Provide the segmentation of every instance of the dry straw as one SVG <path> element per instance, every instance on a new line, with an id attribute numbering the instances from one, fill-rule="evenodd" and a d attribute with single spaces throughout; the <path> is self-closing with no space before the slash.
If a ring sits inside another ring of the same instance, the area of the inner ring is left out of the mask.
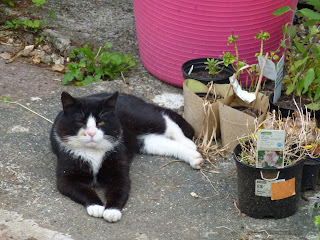
<path id="1" fill-rule="evenodd" d="M 317 147 L 320 140 L 320 132 L 316 125 L 315 119 L 311 117 L 310 113 L 303 114 L 303 111 L 296 105 L 298 110 L 294 113 L 294 117 L 282 118 L 280 112 L 278 115 L 274 110 L 272 113 L 268 113 L 266 119 L 260 125 L 256 120 L 255 129 L 252 133 L 251 131 L 245 138 L 239 140 L 242 149 L 241 156 L 241 161 L 255 167 L 257 155 L 257 134 L 259 129 L 278 130 L 285 130 L 285 139 L 284 162 L 284 166 L 288 166 L 293 164 L 304 158 L 308 155 L 313 158 L 320 156 L 315 150 Z"/>

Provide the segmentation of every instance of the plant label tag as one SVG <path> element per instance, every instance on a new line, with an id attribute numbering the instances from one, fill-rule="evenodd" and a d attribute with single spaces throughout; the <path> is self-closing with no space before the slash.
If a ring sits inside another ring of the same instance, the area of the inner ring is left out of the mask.
<path id="1" fill-rule="evenodd" d="M 257 147 L 257 151 L 256 168 L 284 168 L 284 156 L 285 134 L 285 130 L 258 130 Z"/>
<path id="2" fill-rule="evenodd" d="M 276 103 L 281 96 L 281 92 L 283 79 L 284 63 L 284 58 L 285 60 L 284 54 L 279 61 L 277 65 L 277 77 L 275 81 L 274 95 L 273 99 L 273 103 Z"/>
<path id="3" fill-rule="evenodd" d="M 272 184 L 274 183 L 281 182 L 285 181 L 285 179 L 273 180 L 268 180 L 256 179 L 255 184 L 255 195 L 258 196 L 267 197 L 271 197 L 272 195 L 272 190 L 271 192 Z"/>
<path id="4" fill-rule="evenodd" d="M 263 76 L 264 76 L 269 79 L 275 81 L 277 77 L 277 72 L 276 67 L 273 61 L 269 59 L 267 59 L 263 56 L 258 56 L 259 68 L 260 69 L 264 68 L 263 67 L 264 62 L 266 61 L 266 64 L 263 72 Z"/>

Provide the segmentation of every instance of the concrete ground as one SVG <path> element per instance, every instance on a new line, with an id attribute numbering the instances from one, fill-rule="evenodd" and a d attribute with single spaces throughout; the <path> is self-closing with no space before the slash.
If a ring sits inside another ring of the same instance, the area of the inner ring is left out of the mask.
<path id="1" fill-rule="evenodd" d="M 213 170 L 217 172 L 197 171 L 182 162 L 174 162 L 172 158 L 144 155 L 139 155 L 135 157 L 131 170 L 132 188 L 130 198 L 123 212 L 123 217 L 119 223 L 111 224 L 101 219 L 89 217 L 84 208 L 59 194 L 55 186 L 55 172 L 56 160 L 50 149 L 49 134 L 51 123 L 17 104 L 0 103 L 0 239 L 31 240 L 60 239 L 91 240 L 108 239 L 113 240 L 230 239 L 317 239 L 317 230 L 313 223 L 317 211 L 310 213 L 308 202 L 300 199 L 298 212 L 293 216 L 281 220 L 267 219 L 255 219 L 239 214 L 234 204 L 237 197 L 235 164 L 230 154 L 225 158 L 212 159 L 218 167 L 213 169 L 208 163 L 203 170 Z M 101 44 L 107 40 L 113 42 L 117 51 L 134 54 L 138 58 L 138 48 L 135 34 L 132 2 L 128 0 L 120 1 L 104 0 L 98 1 L 61 1 L 47 1 L 39 14 L 46 14 L 50 9 L 56 13 L 57 19 L 54 23 L 56 32 L 74 41 Z M 52 121 L 61 109 L 60 98 L 61 91 L 66 90 L 76 96 L 83 96 L 104 91 L 121 91 L 134 94 L 149 101 L 158 100 L 165 92 L 181 98 L 182 90 L 159 81 L 150 75 L 141 64 L 127 76 L 128 85 L 120 79 L 114 81 L 95 84 L 79 88 L 71 86 L 67 87 L 58 85 L 52 89 L 36 93 L 28 90 L 34 86 L 28 82 L 38 82 L 57 79 L 63 77 L 38 67 L 20 62 L 6 64 L 0 57 L 0 88 L 2 79 L 11 80 L 15 82 L 24 82 L 19 90 L 30 94 L 14 98 L 14 92 L 9 94 L 20 103 Z M 177 105 L 174 110 L 182 113 L 183 108 Z M 315 195 L 316 191 L 309 191 L 308 195 Z M 13 74 L 14 70 L 24 75 Z"/>

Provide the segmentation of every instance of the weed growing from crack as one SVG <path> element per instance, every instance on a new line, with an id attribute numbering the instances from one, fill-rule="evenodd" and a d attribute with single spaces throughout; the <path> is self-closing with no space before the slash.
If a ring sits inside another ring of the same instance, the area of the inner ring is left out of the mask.
<path id="1" fill-rule="evenodd" d="M 72 54 L 69 55 L 70 60 L 71 59 L 75 61 L 66 67 L 69 71 L 65 75 L 62 82 L 65 85 L 74 81 L 77 86 L 82 86 L 90 84 L 94 82 L 98 82 L 102 80 L 110 80 L 121 75 L 125 71 L 132 67 L 136 66 L 137 62 L 135 61 L 133 56 L 121 54 L 121 53 L 106 51 L 112 47 L 112 43 L 106 43 L 104 47 L 101 47 L 94 52 L 86 43 L 82 48 L 76 49 L 72 49 Z"/>

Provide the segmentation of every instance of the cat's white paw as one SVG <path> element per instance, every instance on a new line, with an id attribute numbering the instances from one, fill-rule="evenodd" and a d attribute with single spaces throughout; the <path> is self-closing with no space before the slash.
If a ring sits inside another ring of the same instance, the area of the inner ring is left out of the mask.
<path id="1" fill-rule="evenodd" d="M 94 204 L 96 205 L 91 205 L 86 208 L 87 212 L 90 216 L 97 217 L 102 217 L 105 209 L 105 207 L 100 205 Z"/>
<path id="2" fill-rule="evenodd" d="M 116 222 L 120 220 L 122 215 L 121 211 L 117 209 L 105 209 L 103 213 L 103 217 L 106 221 L 111 222 Z"/>
<path id="3" fill-rule="evenodd" d="M 201 154 L 199 152 L 195 151 L 195 153 L 190 156 L 191 158 L 189 159 L 189 163 L 192 168 L 196 169 L 200 169 L 204 162 L 204 161 Z"/>
<path id="4" fill-rule="evenodd" d="M 192 150 L 196 150 L 195 151 L 197 150 L 197 146 L 196 145 L 193 141 L 186 137 L 182 138 L 178 140 L 176 140 L 188 148 Z"/>

